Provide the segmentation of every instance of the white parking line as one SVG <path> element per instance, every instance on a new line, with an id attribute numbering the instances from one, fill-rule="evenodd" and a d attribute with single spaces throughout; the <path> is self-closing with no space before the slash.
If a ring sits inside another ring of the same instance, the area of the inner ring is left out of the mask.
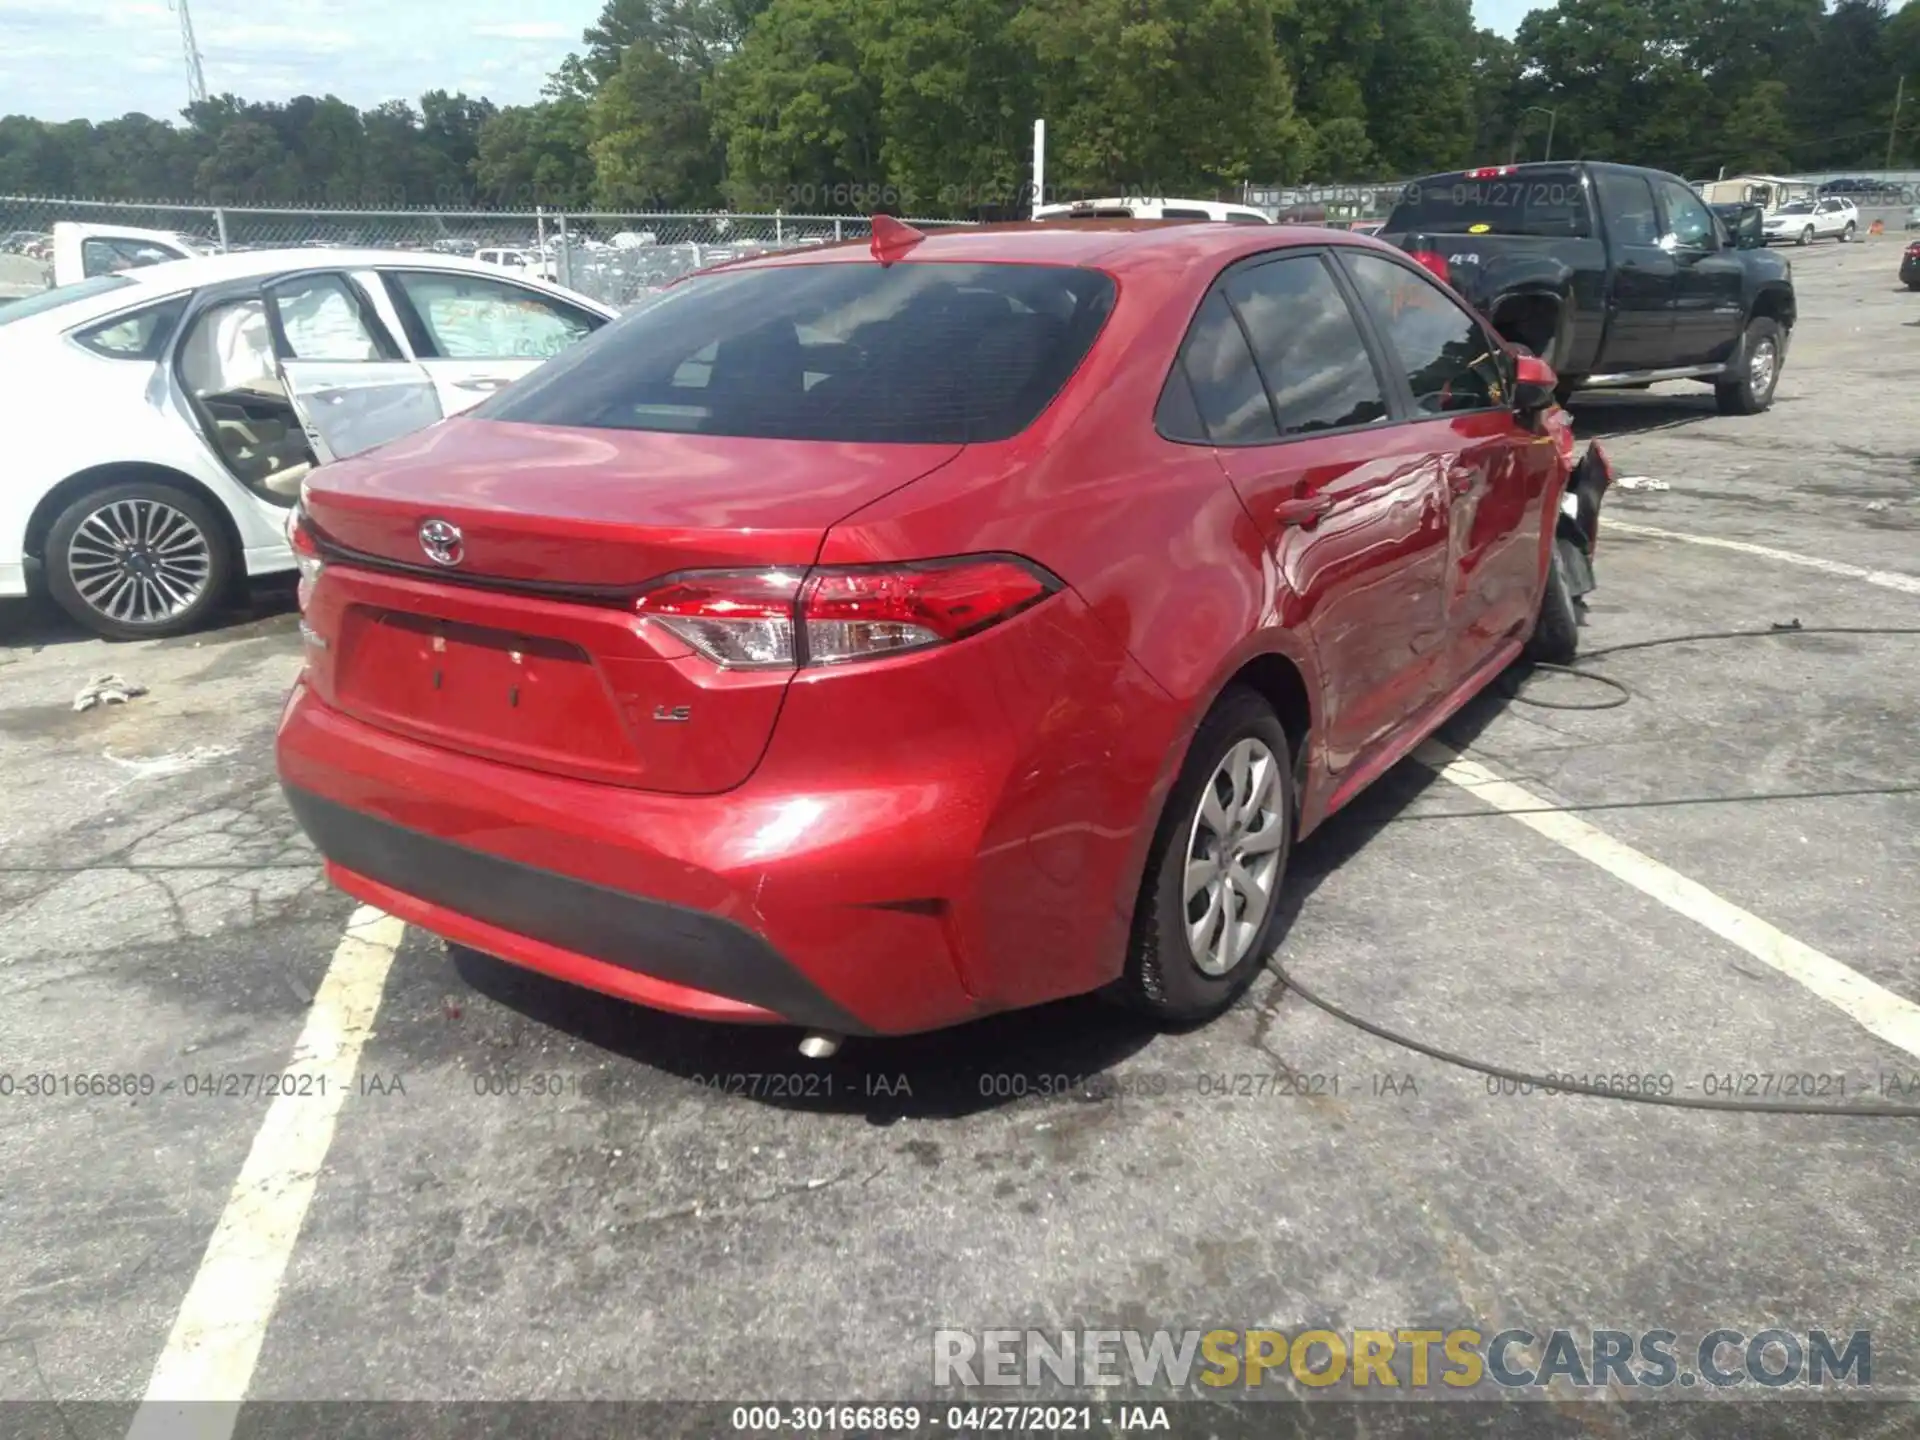
<path id="1" fill-rule="evenodd" d="M 213 1440 L 230 1434 L 247 1391 L 288 1265 L 332 1138 L 338 1113 L 352 1087 L 361 1052 L 373 1026 L 394 954 L 404 935 L 404 923 L 368 906 L 355 911 L 318 990 L 286 1072 L 300 1075 L 305 1093 L 273 1099 L 193 1280 L 127 1435 L 147 1440 L 188 1434 Z"/>
<path id="2" fill-rule="evenodd" d="M 1843 562 L 1805 555 L 1751 543 L 1639 525 L 1609 518 L 1603 521 L 1603 531 L 1674 541 L 1737 552 L 1817 571 L 1838 577 L 1857 580 L 1909 594 L 1920 595 L 1920 577 L 1898 572 L 1873 570 Z"/>
<path id="3" fill-rule="evenodd" d="M 1920 1059 L 1920 1007 L 1726 900 L 1702 886 L 1476 762 L 1464 758 L 1440 742 L 1429 740 L 1415 752 L 1415 758 L 1470 794 L 1735 945 L 1844 1012 L 1875 1036 Z"/>

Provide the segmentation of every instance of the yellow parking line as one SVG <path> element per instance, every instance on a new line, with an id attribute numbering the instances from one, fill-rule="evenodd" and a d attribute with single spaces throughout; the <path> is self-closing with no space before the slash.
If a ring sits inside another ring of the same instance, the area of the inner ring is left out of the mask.
<path id="1" fill-rule="evenodd" d="M 298 1092 L 273 1098 L 178 1315 L 129 1432 L 129 1439 L 190 1434 L 212 1440 L 231 1434 L 239 1402 L 245 1398 L 289 1262 L 331 1142 L 339 1110 L 352 1088 L 362 1049 L 372 1030 L 395 952 L 405 934 L 403 922 L 364 906 L 352 918 L 316 994 L 286 1072 L 300 1078 Z M 182 1402 L 201 1402 L 187 1412 Z"/>

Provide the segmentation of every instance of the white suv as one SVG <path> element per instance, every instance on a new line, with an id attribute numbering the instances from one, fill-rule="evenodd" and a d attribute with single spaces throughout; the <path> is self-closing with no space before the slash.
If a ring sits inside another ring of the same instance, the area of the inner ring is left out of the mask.
<path id="1" fill-rule="evenodd" d="M 1767 217 L 1764 223 L 1764 235 L 1768 242 L 1790 241 L 1802 245 L 1810 244 L 1815 238 L 1832 238 L 1844 241 L 1852 241 L 1858 232 L 1859 220 L 1857 208 L 1851 200 L 1837 197 L 1826 197 L 1813 201 L 1798 201 L 1782 206 Z"/>

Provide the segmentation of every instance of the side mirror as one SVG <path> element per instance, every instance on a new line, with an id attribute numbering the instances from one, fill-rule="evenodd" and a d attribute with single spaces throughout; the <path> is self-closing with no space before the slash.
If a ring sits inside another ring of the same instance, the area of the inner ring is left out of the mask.
<path id="1" fill-rule="evenodd" d="M 1532 354 L 1517 353 L 1513 399 L 1514 410 L 1523 415 L 1531 415 L 1550 408 L 1557 402 L 1558 376 L 1547 362 Z"/>

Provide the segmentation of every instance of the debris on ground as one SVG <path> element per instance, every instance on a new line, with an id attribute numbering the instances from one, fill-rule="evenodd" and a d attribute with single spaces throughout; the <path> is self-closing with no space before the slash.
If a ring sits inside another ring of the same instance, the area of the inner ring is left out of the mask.
<path id="1" fill-rule="evenodd" d="M 148 692 L 146 687 L 130 681 L 117 674 L 103 674 L 95 677 L 78 692 L 73 703 L 74 712 L 83 712 L 103 704 L 123 704 Z"/>
<path id="2" fill-rule="evenodd" d="M 1658 492 L 1671 490 L 1671 485 L 1667 482 L 1647 476 L 1623 476 L 1614 482 L 1615 488 L 1628 491 Z"/>

